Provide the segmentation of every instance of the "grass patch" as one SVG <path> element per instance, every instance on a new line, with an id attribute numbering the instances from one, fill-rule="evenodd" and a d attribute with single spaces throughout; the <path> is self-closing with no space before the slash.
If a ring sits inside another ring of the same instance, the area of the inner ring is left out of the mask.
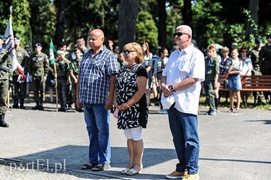
<path id="1" fill-rule="evenodd" d="M 265 103 L 265 100 L 263 100 L 263 103 L 255 105 L 254 104 L 254 100 L 253 96 L 251 96 L 248 98 L 247 107 L 244 107 L 243 103 L 242 105 L 242 100 L 241 103 L 240 108 L 245 109 L 271 109 L 271 105 L 269 103 Z M 228 97 L 228 102 L 226 102 L 226 98 L 221 96 L 220 101 L 219 107 L 225 108 L 229 108 L 230 104 L 229 106 L 229 99 Z M 205 99 L 206 99 L 205 95 L 201 95 L 199 105 L 204 107 L 204 106 L 208 107 L 207 103 L 204 103 Z M 235 102 L 236 104 L 236 100 L 235 98 Z"/>

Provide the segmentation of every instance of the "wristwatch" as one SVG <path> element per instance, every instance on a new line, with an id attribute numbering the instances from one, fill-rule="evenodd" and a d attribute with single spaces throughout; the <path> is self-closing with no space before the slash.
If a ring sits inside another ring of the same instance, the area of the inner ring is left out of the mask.
<path id="1" fill-rule="evenodd" d="M 176 92 L 176 91 L 173 86 L 173 85 L 169 87 L 170 91 L 172 92 Z"/>

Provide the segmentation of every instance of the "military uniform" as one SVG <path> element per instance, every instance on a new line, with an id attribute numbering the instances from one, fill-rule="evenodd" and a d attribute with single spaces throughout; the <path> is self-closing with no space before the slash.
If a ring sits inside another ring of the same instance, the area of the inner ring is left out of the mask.
<path id="1" fill-rule="evenodd" d="M 261 70 L 262 75 L 271 75 L 271 45 L 266 44 L 266 45 L 262 47 L 259 53 L 260 70 Z M 270 94 L 270 92 L 264 92 L 264 95 L 267 102 L 269 99 L 269 103 L 271 103 L 271 99 L 268 98 L 268 97 Z"/>
<path id="2" fill-rule="evenodd" d="M 219 62 L 217 58 L 211 57 L 213 58 L 206 57 L 205 60 L 205 77 L 204 86 L 206 95 L 206 99 L 208 103 L 210 110 L 209 108 L 209 112 L 213 111 L 216 109 L 215 104 L 215 99 L 214 92 L 215 94 L 214 85 L 215 75 L 220 73 L 219 70 Z"/>
<path id="3" fill-rule="evenodd" d="M 20 107 L 21 109 L 25 109 L 24 105 L 24 101 L 26 94 L 26 83 L 25 81 L 21 82 L 18 82 L 19 71 L 17 70 L 16 69 L 13 73 L 12 82 L 14 90 L 13 97 L 14 102 L 13 107 L 14 108 L 19 108 L 18 103 L 18 99 L 20 99 Z M 23 67 L 24 67 L 25 71 L 25 77 L 26 75 L 28 62 L 29 60 L 29 56 L 26 50 L 20 47 L 19 46 L 16 50 L 16 54 L 18 63 Z"/>
<path id="4" fill-rule="evenodd" d="M 71 62 L 71 63 L 69 67 L 69 73 L 71 74 L 71 73 L 77 78 L 78 78 L 79 72 L 80 59 L 76 59 L 72 61 Z M 71 76 L 71 75 L 70 75 L 72 83 L 71 82 L 72 86 L 72 93 L 75 106 L 76 106 L 76 100 L 77 102 L 76 95 L 76 84 L 74 80 Z M 81 109 L 77 107 L 75 107 L 77 111 L 81 111 Z"/>
<path id="5" fill-rule="evenodd" d="M 48 56 L 42 52 L 39 54 L 34 53 L 30 58 L 29 65 L 29 72 L 32 76 L 32 83 L 34 94 L 34 98 L 36 102 L 36 106 L 31 109 L 38 109 L 43 110 L 43 101 L 45 101 L 45 86 L 44 77 L 47 77 L 49 69 L 49 63 Z"/>
<path id="6" fill-rule="evenodd" d="M 59 60 L 55 62 L 57 74 L 57 87 L 58 91 L 59 103 L 61 106 L 59 109 L 59 111 L 63 111 L 66 112 L 67 110 L 67 89 L 68 71 L 68 63 L 63 60 L 64 59 L 59 59 Z"/>
<path id="7" fill-rule="evenodd" d="M 66 101 L 68 105 L 68 107 L 70 110 L 73 103 L 74 99 L 73 100 L 72 85 L 72 81 L 70 76 L 68 72 L 67 78 L 68 80 L 67 89 L 67 93 L 66 95 L 67 101 Z M 65 58 L 72 62 L 73 61 L 75 60 L 73 59 L 71 53 L 67 53 L 65 56 Z"/>
<path id="8" fill-rule="evenodd" d="M 261 73 L 264 75 L 271 75 L 271 45 L 266 45 L 262 47 L 259 53 L 259 58 Z"/>
<path id="9" fill-rule="evenodd" d="M 12 64 L 11 59 L 9 55 L 7 57 L 7 51 L 1 47 L 0 48 L 0 127 L 9 127 L 9 126 L 5 121 L 5 114 L 7 110 L 8 89 L 9 83 L 9 77 L 12 76 Z M 5 54 L 7 59 L 3 62 L 3 61 Z"/>
<path id="10" fill-rule="evenodd" d="M 260 48 L 254 47 L 251 51 L 251 55 L 250 57 L 252 61 L 253 69 L 252 74 L 255 75 L 262 75 L 260 66 L 260 62 L 259 58 Z M 254 100 L 254 104 L 256 104 L 261 103 L 262 99 L 262 94 L 264 93 L 260 92 L 253 92 Z M 259 40 L 257 41 L 255 42 L 257 43 L 261 43 L 261 41 Z"/>

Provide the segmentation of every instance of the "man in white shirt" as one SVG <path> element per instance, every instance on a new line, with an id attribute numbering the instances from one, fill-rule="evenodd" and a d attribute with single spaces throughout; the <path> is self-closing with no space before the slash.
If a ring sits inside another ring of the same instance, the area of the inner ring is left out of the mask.
<path id="1" fill-rule="evenodd" d="M 176 166 L 176 170 L 166 176 L 168 178 L 183 178 L 183 180 L 199 180 L 198 170 L 199 150 L 198 123 L 198 119 L 197 116 L 201 86 L 201 82 L 204 81 L 205 75 L 205 65 L 204 56 L 202 52 L 196 48 L 194 46 L 191 42 L 192 36 L 192 31 L 190 27 L 186 25 L 181 25 L 176 28 L 176 33 L 174 33 L 175 43 L 178 45 L 179 49 L 175 50 L 170 56 L 167 64 L 162 74 L 161 83 L 164 98 L 174 99 L 173 103 L 169 108 L 168 103 L 162 106 L 168 109 L 168 113 L 170 129 L 173 137 L 173 140 L 179 162 Z"/>

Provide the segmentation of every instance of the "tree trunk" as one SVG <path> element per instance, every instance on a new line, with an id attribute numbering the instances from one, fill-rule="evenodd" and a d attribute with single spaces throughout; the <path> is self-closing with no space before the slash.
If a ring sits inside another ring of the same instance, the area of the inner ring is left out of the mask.
<path id="1" fill-rule="evenodd" d="M 64 40 L 64 32 L 65 16 L 66 0 L 55 0 L 55 4 L 57 11 L 57 15 L 56 19 L 57 21 L 56 26 L 56 30 L 54 40 L 54 44 L 58 45 L 58 44 Z"/>
<path id="2" fill-rule="evenodd" d="M 119 13 L 118 32 L 119 47 L 122 52 L 122 50 L 123 46 L 128 43 L 131 42 L 135 41 L 136 37 L 136 23 L 138 11 L 141 1 L 142 0 L 121 0 L 120 2 Z"/>
<path id="3" fill-rule="evenodd" d="M 249 10 L 251 13 L 252 18 L 257 25 L 258 23 L 258 14 L 259 4 L 259 0 L 249 0 Z M 251 22 L 247 21 L 246 24 L 246 40 L 250 40 L 249 39 L 250 34 L 254 34 L 255 33 L 252 26 L 251 27 Z"/>
<path id="4" fill-rule="evenodd" d="M 190 26 L 192 29 L 191 24 L 192 26 L 192 7 L 191 0 L 184 0 L 184 6 L 182 10 L 182 16 L 184 24 Z"/>
<path id="5" fill-rule="evenodd" d="M 167 39 L 166 26 L 166 0 L 158 0 L 159 14 L 158 13 L 159 18 L 158 25 L 158 42 L 160 46 L 165 47 L 166 47 L 167 43 Z"/>

